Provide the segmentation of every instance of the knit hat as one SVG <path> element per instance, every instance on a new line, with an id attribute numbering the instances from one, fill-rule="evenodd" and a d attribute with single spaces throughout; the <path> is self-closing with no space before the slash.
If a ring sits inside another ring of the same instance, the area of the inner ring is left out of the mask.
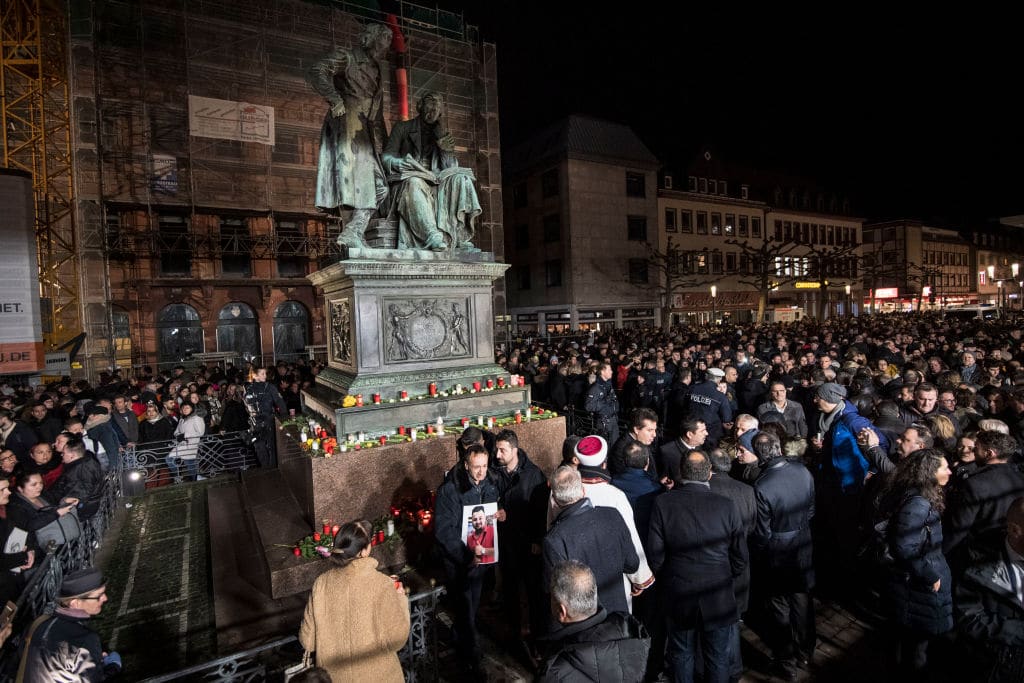
<path id="1" fill-rule="evenodd" d="M 70 598 L 87 594 L 100 588 L 105 585 L 105 580 L 100 570 L 89 567 L 70 573 L 64 577 L 60 587 L 59 598 Z"/>
<path id="2" fill-rule="evenodd" d="M 599 467 L 604 463 L 607 457 L 607 452 L 608 448 L 606 440 L 600 436 L 593 435 L 583 438 L 575 447 L 575 454 L 582 466 Z"/>
<path id="3" fill-rule="evenodd" d="M 754 453 L 752 443 L 753 439 L 759 432 L 759 430 L 753 429 L 746 431 L 738 437 L 738 442 L 743 448 L 751 453 Z"/>
<path id="4" fill-rule="evenodd" d="M 819 386 L 816 392 L 816 397 L 831 404 L 836 404 L 841 402 L 846 398 L 847 394 L 846 388 L 836 383 L 828 382 Z"/>

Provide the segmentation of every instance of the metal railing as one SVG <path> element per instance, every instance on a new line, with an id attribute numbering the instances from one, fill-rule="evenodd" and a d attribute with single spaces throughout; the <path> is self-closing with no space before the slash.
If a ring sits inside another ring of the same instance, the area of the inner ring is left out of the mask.
<path id="1" fill-rule="evenodd" d="M 195 464 L 199 475 L 208 478 L 224 472 L 244 470 L 258 465 L 248 432 L 231 432 L 233 433 L 205 435 L 200 437 L 196 452 Z M 137 444 L 127 447 L 121 457 L 121 467 L 125 476 L 125 486 L 134 493 L 138 492 L 139 483 L 152 484 L 177 483 L 182 480 L 180 475 L 172 477 L 167 460 L 176 445 L 176 441 L 162 441 Z M 173 462 L 177 465 L 179 473 L 184 471 L 184 460 L 176 457 Z"/>
<path id="2" fill-rule="evenodd" d="M 16 673 L 19 651 L 28 626 L 39 616 L 53 611 L 64 575 L 93 564 L 96 551 L 102 546 L 103 538 L 111 523 L 117 502 L 121 495 L 121 475 L 116 472 L 109 472 L 106 477 L 99 507 L 96 513 L 82 523 L 80 535 L 58 547 L 53 541 L 48 545 L 44 554 L 36 559 L 33 567 L 25 571 L 31 575 L 16 601 L 17 610 L 13 625 L 11 637 L 0 652 L 0 683 L 11 681 Z"/>

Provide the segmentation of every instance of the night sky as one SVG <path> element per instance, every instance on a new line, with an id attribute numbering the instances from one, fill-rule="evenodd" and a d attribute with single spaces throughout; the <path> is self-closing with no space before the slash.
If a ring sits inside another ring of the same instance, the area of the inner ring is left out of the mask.
<path id="1" fill-rule="evenodd" d="M 1024 212 L 1024 116 L 1019 105 L 1023 60 L 1010 16 L 899 17 L 889 12 L 851 16 L 835 15 L 842 5 L 819 5 L 816 13 L 788 14 L 774 7 L 753 12 L 730 3 L 728 13 L 699 12 L 666 9 L 653 3 L 624 3 L 599 11 L 597 3 L 488 1 L 468 3 L 439 2 L 445 9 L 463 9 L 467 22 L 480 26 L 485 39 L 498 43 L 502 144 L 506 148 L 548 123 L 575 111 L 629 124 L 664 163 L 683 166 L 699 146 L 711 144 L 721 158 L 806 177 L 851 194 L 858 214 L 870 219 L 904 217 L 941 221 L 976 220 Z"/>

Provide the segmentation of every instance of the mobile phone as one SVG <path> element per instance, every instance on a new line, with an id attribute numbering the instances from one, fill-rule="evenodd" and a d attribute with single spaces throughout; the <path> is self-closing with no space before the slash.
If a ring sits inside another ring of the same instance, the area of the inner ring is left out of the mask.
<path id="1" fill-rule="evenodd" d="M 8 626 L 14 619 L 17 609 L 17 604 L 11 601 L 7 601 L 0 616 L 0 630 L 2 630 Z"/>

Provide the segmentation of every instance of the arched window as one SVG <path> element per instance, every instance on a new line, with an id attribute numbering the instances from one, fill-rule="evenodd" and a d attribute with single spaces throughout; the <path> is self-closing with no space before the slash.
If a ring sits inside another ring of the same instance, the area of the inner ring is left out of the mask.
<path id="1" fill-rule="evenodd" d="M 275 361 L 279 359 L 293 359 L 305 353 L 305 348 L 309 342 L 309 315 L 304 305 L 296 301 L 285 301 L 276 308 L 273 320 L 274 348 Z"/>
<path id="2" fill-rule="evenodd" d="M 234 352 L 246 360 L 251 360 L 261 354 L 259 331 L 255 313 L 251 307 L 243 303 L 233 302 L 222 308 L 218 315 L 217 332 L 217 344 L 219 352 Z"/>
<path id="3" fill-rule="evenodd" d="M 200 318 L 195 309 L 186 304 L 171 304 L 162 308 L 157 317 L 158 355 L 158 363 L 181 362 L 193 354 L 204 352 L 204 341 Z"/>

